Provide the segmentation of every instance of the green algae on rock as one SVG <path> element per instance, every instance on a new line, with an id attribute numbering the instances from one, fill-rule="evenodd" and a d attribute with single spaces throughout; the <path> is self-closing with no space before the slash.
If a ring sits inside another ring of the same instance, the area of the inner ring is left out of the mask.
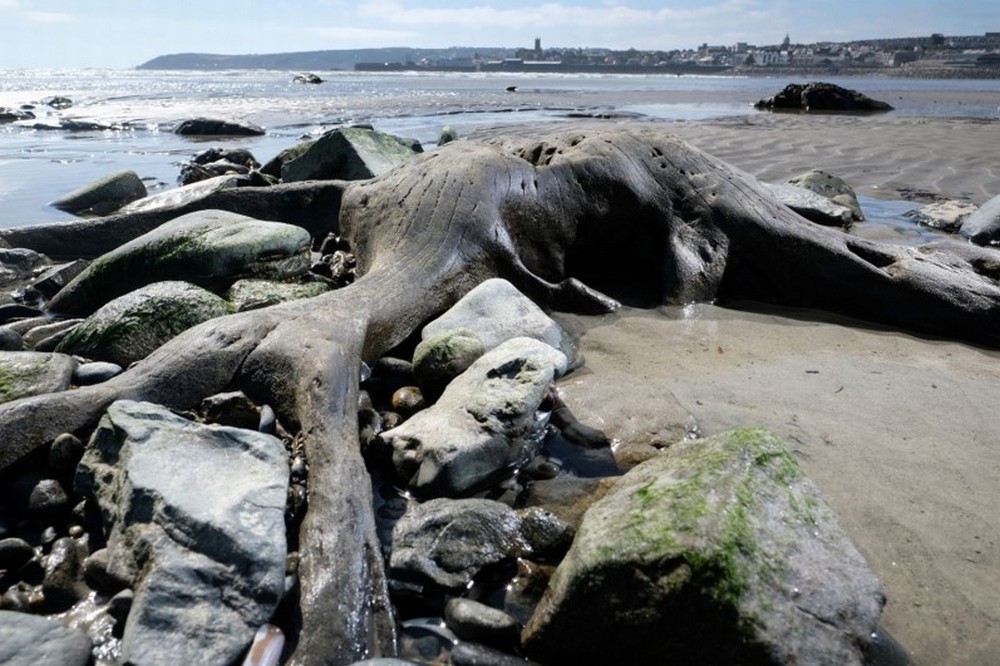
<path id="1" fill-rule="evenodd" d="M 530 655 L 543 661 L 554 657 L 657 663 L 668 658 L 683 663 L 862 663 L 864 648 L 877 624 L 885 598 L 881 586 L 811 481 L 804 477 L 784 443 L 767 431 L 748 429 L 680 443 L 633 469 L 585 513 L 575 541 L 523 634 Z"/>

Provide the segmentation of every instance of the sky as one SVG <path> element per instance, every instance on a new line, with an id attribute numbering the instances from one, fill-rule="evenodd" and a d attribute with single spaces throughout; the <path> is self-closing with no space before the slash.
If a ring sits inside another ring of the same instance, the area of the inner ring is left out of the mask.
<path id="1" fill-rule="evenodd" d="M 620 49 L 661 50 L 696 48 L 701 44 L 730 45 L 740 42 L 763 45 L 780 43 L 787 33 L 797 43 L 892 37 L 981 34 L 1000 30 L 999 0 L 839 0 L 835 2 L 807 2 L 803 0 L 413 0 L 0 0 L 0 69 L 37 68 L 132 68 L 158 55 L 189 52 L 231 54 L 268 53 L 391 46 L 432 47 L 466 46 L 531 47 L 538 36 L 544 47 L 604 47 Z"/>

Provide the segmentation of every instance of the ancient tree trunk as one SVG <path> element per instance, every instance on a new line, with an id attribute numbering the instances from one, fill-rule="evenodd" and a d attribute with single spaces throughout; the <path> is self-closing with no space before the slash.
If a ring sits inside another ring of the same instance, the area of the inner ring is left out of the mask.
<path id="1" fill-rule="evenodd" d="M 503 276 L 546 307 L 599 311 L 614 307 L 615 299 L 639 306 L 688 301 L 752 299 L 827 309 L 889 324 L 997 344 L 1000 340 L 1000 264 L 989 251 L 899 248 L 861 241 L 807 222 L 765 194 L 752 178 L 653 128 L 569 132 L 543 138 L 499 139 L 486 143 L 458 142 L 418 157 L 381 178 L 347 186 L 340 211 L 339 230 L 355 247 L 360 278 L 351 286 L 322 296 L 210 321 L 182 334 L 122 375 L 102 385 L 0 404 L 1 468 L 64 431 L 87 430 L 112 400 L 131 397 L 186 409 L 213 392 L 239 387 L 275 406 L 283 421 L 303 438 L 310 467 L 308 508 L 301 530 L 301 622 L 294 663 L 347 663 L 368 656 L 393 653 L 394 632 L 372 512 L 371 491 L 359 450 L 356 418 L 360 361 L 376 359 L 485 278 Z"/>

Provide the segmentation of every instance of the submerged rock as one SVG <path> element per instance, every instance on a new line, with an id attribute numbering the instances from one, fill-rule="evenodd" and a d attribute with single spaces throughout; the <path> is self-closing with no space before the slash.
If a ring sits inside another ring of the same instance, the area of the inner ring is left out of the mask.
<path id="1" fill-rule="evenodd" d="M 184 280 L 218 293 L 241 278 L 292 279 L 309 270 L 311 237 L 306 230 L 294 225 L 262 221 L 242 215 L 216 210 L 204 210 L 181 216 L 101 256 L 53 297 L 49 304 L 51 311 L 88 315 L 112 299 L 154 282 Z"/>
<path id="2" fill-rule="evenodd" d="M 113 212 L 132 202 L 147 196 L 147 189 L 137 174 L 130 169 L 111 174 L 71 192 L 50 204 L 56 208 L 80 216 L 102 216 Z"/>
<path id="3" fill-rule="evenodd" d="M 586 512 L 572 547 L 558 568 L 522 637 L 528 654 L 536 659 L 596 663 L 797 663 L 862 664 L 886 598 L 881 586 L 815 487 L 802 473 L 784 443 L 766 431 L 740 430 L 703 440 L 685 441 L 633 469 Z"/>
<path id="4" fill-rule="evenodd" d="M 110 301 L 102 306 L 62 339 L 56 350 L 63 353 L 80 355 L 94 360 L 109 362 L 125 367 L 145 357 L 164 343 L 185 330 L 205 321 L 233 312 L 231 306 L 219 296 L 188 282 L 176 281 L 164 281 L 145 286 Z"/>
<path id="5" fill-rule="evenodd" d="M 131 582 L 135 593 L 122 639 L 122 662 L 139 664 L 232 663 L 251 642 L 257 628 L 269 621 L 285 589 L 286 542 L 284 517 L 288 480 L 287 455 L 279 439 L 253 431 L 193 423 L 149 402 L 117 401 L 110 406 L 91 439 L 77 473 L 76 490 L 99 505 L 108 540 L 108 573 Z"/>
<path id="6" fill-rule="evenodd" d="M 175 134 L 193 136 L 256 136 L 265 134 L 264 129 L 254 124 L 217 119 L 205 118 L 196 118 L 183 121 L 176 126 L 173 131 Z"/>

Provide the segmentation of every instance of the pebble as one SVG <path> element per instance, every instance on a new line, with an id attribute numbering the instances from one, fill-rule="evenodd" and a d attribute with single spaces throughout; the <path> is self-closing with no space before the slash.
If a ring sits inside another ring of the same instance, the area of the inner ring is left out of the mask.
<path id="1" fill-rule="evenodd" d="M 0 569 L 7 570 L 14 570 L 18 569 L 34 557 L 35 552 L 32 546 L 26 541 L 20 538 L 15 537 L 0 539 Z"/>
<path id="2" fill-rule="evenodd" d="M 396 390 L 393 394 L 391 400 L 392 411 L 399 413 L 404 418 L 408 418 L 425 407 L 426 402 L 420 389 L 415 386 L 405 386 Z"/>
<path id="3" fill-rule="evenodd" d="M 69 508 L 70 498 L 61 484 L 56 479 L 42 479 L 32 488 L 28 501 L 28 514 L 34 516 L 45 516 L 64 511 Z"/>
<path id="4" fill-rule="evenodd" d="M 123 372 L 123 368 L 117 364 L 109 362 L 92 362 L 79 365 L 73 375 L 73 383 L 79 386 L 87 386 L 102 383 Z"/>
<path id="5" fill-rule="evenodd" d="M 62 610 L 67 609 L 83 597 L 83 590 L 81 584 L 81 560 L 78 545 L 72 538 L 62 537 L 55 542 L 47 559 L 42 587 L 47 603 L 53 607 Z"/>
<path id="6" fill-rule="evenodd" d="M 481 643 L 500 648 L 510 648 L 518 645 L 521 627 L 514 618 L 503 611 L 470 599 L 460 598 L 452 598 L 447 603 L 444 610 L 444 617 L 447 625 L 459 639 Z"/>
<path id="7" fill-rule="evenodd" d="M 285 639 L 283 632 L 279 627 L 271 624 L 265 624 L 258 629 L 255 635 L 249 651 L 243 662 L 243 666 L 276 666 L 279 662 L 284 647 Z"/>
<path id="8" fill-rule="evenodd" d="M 55 476 L 67 482 L 71 482 L 77 466 L 81 459 L 85 448 L 80 439 L 69 433 L 63 433 L 56 437 L 50 446 L 49 457 L 49 468 Z"/>

